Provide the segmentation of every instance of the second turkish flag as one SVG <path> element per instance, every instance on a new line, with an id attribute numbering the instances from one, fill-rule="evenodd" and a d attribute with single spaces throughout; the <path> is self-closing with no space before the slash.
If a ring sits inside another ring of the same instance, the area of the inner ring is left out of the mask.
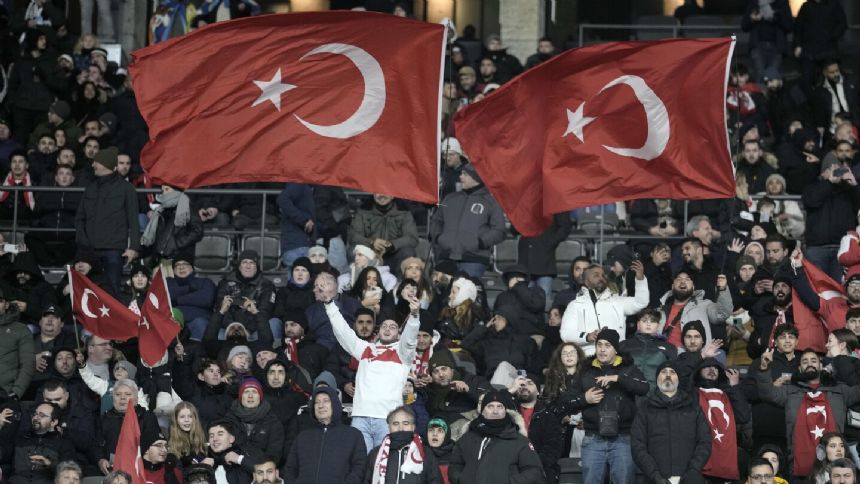
<path id="1" fill-rule="evenodd" d="M 524 235 L 535 236 L 549 225 L 553 214 L 585 206 L 642 198 L 704 199 L 732 197 L 734 193 L 734 179 L 725 124 L 725 96 L 729 61 L 734 41 L 730 39 L 677 39 L 655 42 L 625 42 L 609 43 L 568 51 L 521 75 L 483 100 L 458 112 L 455 121 L 457 136 L 489 190 L 495 196 L 516 228 Z"/>
<path id="2" fill-rule="evenodd" d="M 232 182 L 287 181 L 343 186 L 431 203 L 438 200 L 439 101 L 441 90 L 444 26 L 380 14 L 352 12 L 316 12 L 260 16 L 213 24 L 181 37 L 136 51 L 130 68 L 138 106 L 149 127 L 151 139 L 141 154 L 141 163 L 155 181 L 183 188 Z"/>
<path id="3" fill-rule="evenodd" d="M 142 322 L 139 329 L 138 339 L 141 359 L 149 365 L 154 366 L 158 363 L 173 340 L 181 330 L 180 326 L 172 319 L 172 309 L 169 294 L 163 272 L 160 266 L 155 270 L 145 298 L 141 306 L 141 314 Z"/>

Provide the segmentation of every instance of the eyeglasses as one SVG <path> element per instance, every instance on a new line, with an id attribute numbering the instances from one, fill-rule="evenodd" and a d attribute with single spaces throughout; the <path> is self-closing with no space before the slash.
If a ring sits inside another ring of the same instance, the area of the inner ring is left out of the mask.
<path id="1" fill-rule="evenodd" d="M 35 414 L 34 412 L 34 416 L 39 418 L 42 419 L 48 419 L 52 418 L 52 416 L 40 412 L 36 412 Z"/>
<path id="2" fill-rule="evenodd" d="M 168 443 L 155 443 L 150 446 L 155 447 L 162 449 L 167 449 L 169 448 L 167 444 Z"/>
<path id="3" fill-rule="evenodd" d="M 849 287 L 860 287 L 860 281 L 856 280 L 850 282 L 846 285 Z"/>

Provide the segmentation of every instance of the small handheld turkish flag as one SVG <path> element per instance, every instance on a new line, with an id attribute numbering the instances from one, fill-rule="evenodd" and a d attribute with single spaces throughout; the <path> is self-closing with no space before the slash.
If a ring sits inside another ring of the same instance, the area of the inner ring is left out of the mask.
<path id="1" fill-rule="evenodd" d="M 728 65 L 734 43 L 732 39 L 677 39 L 654 42 L 615 42 L 571 50 L 548 61 L 509 82 L 483 100 L 457 112 L 454 128 L 468 158 L 520 233 L 535 237 L 551 224 L 553 214 L 585 206 L 643 198 L 702 199 L 733 197 L 735 184 L 725 121 L 725 100 Z"/>
<path id="2" fill-rule="evenodd" d="M 124 341 L 137 336 L 138 316 L 128 308 L 94 283 L 84 275 L 67 267 L 69 277 L 71 302 L 73 315 L 89 332 L 104 339 Z"/>
<path id="3" fill-rule="evenodd" d="M 148 125 L 151 140 L 141 153 L 141 164 L 156 181 L 184 188 L 233 182 L 288 181 L 349 187 L 430 203 L 438 201 L 438 177 L 441 81 L 445 28 L 439 25 L 375 13 L 342 11 L 265 15 L 212 24 L 183 36 L 133 52 L 134 62 L 130 67 L 137 103 Z"/>
<path id="4" fill-rule="evenodd" d="M 133 401 L 129 399 L 117 443 L 113 465 L 114 469 L 121 470 L 132 476 L 132 484 L 144 484 L 148 481 L 144 478 L 143 464 L 139 449 L 141 433 Z"/>
<path id="5" fill-rule="evenodd" d="M 138 337 L 141 359 L 150 366 L 156 365 L 162 357 L 172 341 L 180 331 L 180 327 L 172 318 L 172 312 L 171 303 L 164 276 L 159 266 L 153 274 L 152 281 L 140 309 L 141 313 L 141 318 Z"/>
<path id="6" fill-rule="evenodd" d="M 802 264 L 805 276 L 813 292 L 817 294 L 820 301 L 818 315 L 805 305 L 796 288 L 792 288 L 792 306 L 794 321 L 799 333 L 797 348 L 810 348 L 822 353 L 826 351 L 827 334 L 832 330 L 844 328 L 848 306 L 843 287 L 815 265 L 804 258 Z"/>

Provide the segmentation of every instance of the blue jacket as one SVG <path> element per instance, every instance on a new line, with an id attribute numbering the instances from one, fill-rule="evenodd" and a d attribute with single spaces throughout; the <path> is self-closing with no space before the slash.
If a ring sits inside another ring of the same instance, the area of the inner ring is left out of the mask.
<path id="1" fill-rule="evenodd" d="M 362 433 L 355 428 L 343 424 L 336 418 L 327 426 L 316 421 L 313 428 L 302 431 L 292 444 L 282 476 L 285 483 L 293 484 L 360 484 L 364 477 L 367 454 Z M 336 389 L 320 385 L 314 392 L 314 396 L 324 392 L 331 398 L 333 415 L 341 415 L 342 410 Z M 313 417 L 313 404 L 309 408 Z"/>
<path id="2" fill-rule="evenodd" d="M 297 183 L 287 183 L 278 197 L 278 204 L 281 215 L 280 221 L 281 235 L 281 250 L 286 251 L 301 247 L 310 247 L 314 245 L 315 235 L 315 229 L 309 234 L 303 229 L 308 220 L 315 220 L 315 209 L 313 197 L 313 191 L 310 185 Z"/>
<path id="3" fill-rule="evenodd" d="M 309 328 L 317 338 L 316 342 L 331 351 L 337 346 L 337 342 L 335 338 L 331 324 L 323 304 L 319 302 L 315 302 L 305 311 L 309 324 Z M 360 307 L 360 303 L 355 299 L 340 293 L 334 301 L 347 323 L 352 327 L 354 323 L 356 313 Z"/>
<path id="4" fill-rule="evenodd" d="M 186 321 L 191 321 L 198 318 L 210 319 L 215 298 L 216 287 L 211 280 L 205 277 L 199 277 L 193 273 L 186 278 L 172 277 L 166 279 L 169 293 L 173 306 L 181 310 Z"/>

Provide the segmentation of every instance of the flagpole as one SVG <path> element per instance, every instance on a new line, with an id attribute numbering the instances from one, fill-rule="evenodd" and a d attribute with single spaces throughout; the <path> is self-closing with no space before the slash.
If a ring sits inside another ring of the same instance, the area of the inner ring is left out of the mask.
<path id="1" fill-rule="evenodd" d="M 74 307 L 74 294 L 71 271 L 71 266 L 66 264 L 67 271 L 67 275 L 69 287 L 69 295 L 70 299 L 71 307 Z M 72 310 L 72 316 L 74 328 L 75 339 L 78 352 L 82 352 L 81 344 L 79 336 L 77 320 Z"/>

